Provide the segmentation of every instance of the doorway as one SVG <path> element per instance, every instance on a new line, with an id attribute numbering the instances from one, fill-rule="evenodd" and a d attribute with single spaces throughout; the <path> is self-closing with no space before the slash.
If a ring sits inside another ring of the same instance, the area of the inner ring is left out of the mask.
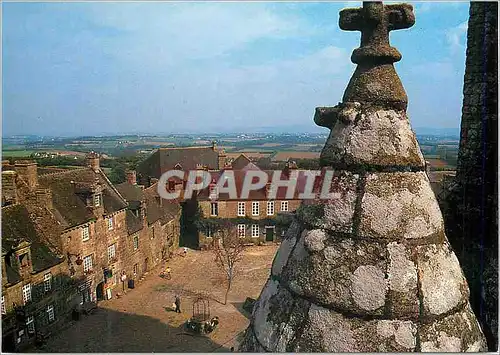
<path id="1" fill-rule="evenodd" d="M 104 282 L 102 282 L 98 284 L 96 288 L 96 297 L 98 301 L 100 301 L 104 300 Z"/>
<path id="2" fill-rule="evenodd" d="M 275 227 L 273 226 L 266 226 L 265 229 L 266 235 L 266 239 L 265 237 L 266 242 L 270 242 L 274 241 Z"/>

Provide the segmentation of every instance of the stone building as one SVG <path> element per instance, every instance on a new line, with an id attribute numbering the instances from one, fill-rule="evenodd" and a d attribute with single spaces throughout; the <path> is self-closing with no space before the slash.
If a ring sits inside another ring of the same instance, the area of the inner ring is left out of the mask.
<path id="1" fill-rule="evenodd" d="M 498 347 L 498 165 L 498 2 L 471 2 L 470 6 L 467 37 L 466 63 L 464 81 L 460 144 L 455 185 L 447 195 L 447 207 L 444 212 L 447 230 L 451 242 L 464 268 L 471 290 L 471 303 L 484 329 L 490 351 L 496 351 Z"/>
<path id="2" fill-rule="evenodd" d="M 389 44 L 389 31 L 411 27 L 415 20 L 412 6 L 407 4 L 384 5 L 380 2 L 364 2 L 362 8 L 341 10 L 339 23 L 341 29 L 362 31 L 360 48 L 355 49 L 351 59 L 357 66 L 340 103 L 334 107 L 316 109 L 315 122 L 332 130 L 320 157 L 322 166 L 335 171 L 331 187 L 341 197 L 310 203 L 298 212 L 273 262 L 271 274 L 254 307 L 250 323 L 239 350 L 254 352 L 398 352 L 415 351 L 436 352 L 485 351 L 485 340 L 469 302 L 469 290 L 458 261 L 445 235 L 442 216 L 425 171 L 424 160 L 406 114 L 407 96 L 392 63 L 401 60 L 401 54 Z"/>
<path id="3" fill-rule="evenodd" d="M 143 186 L 136 185 L 135 172 L 127 172 L 128 177 L 127 181 L 115 187 L 129 204 L 126 213 L 126 222 L 128 233 L 128 253 L 124 269 L 127 274 L 134 280 L 140 280 L 143 275 L 163 261 L 169 259 L 179 245 L 181 207 L 177 201 L 169 201 L 158 198 L 156 183 L 145 190 Z"/>
<path id="4" fill-rule="evenodd" d="M 27 162 L 19 162 L 16 167 L 17 171 L 2 171 L 2 178 L 2 318 L 2 350 L 7 352 L 22 351 L 40 339 L 50 335 L 69 319 L 74 308 L 79 302 L 78 292 L 75 286 L 75 279 L 71 278 L 66 258 L 60 249 L 50 242 L 58 237 L 61 232 L 56 218 L 50 210 L 50 193 L 38 187 L 35 179 L 23 179 L 27 171 L 36 171 L 36 167 Z"/>
<path id="5" fill-rule="evenodd" d="M 186 171 L 199 169 L 208 170 L 217 170 L 225 168 L 226 156 L 223 150 L 218 150 L 214 142 L 212 146 L 206 147 L 161 148 L 153 152 L 149 157 L 139 164 L 137 171 L 140 184 L 147 186 L 151 185 L 151 178 L 159 179 L 163 173 L 169 170 L 181 170 Z"/>
<path id="6" fill-rule="evenodd" d="M 276 198 L 268 199 L 268 191 L 273 171 L 268 171 L 269 183 L 261 189 L 250 191 L 248 199 L 232 199 L 228 194 L 215 192 L 213 183 L 195 196 L 202 215 L 201 218 L 208 219 L 222 219 L 231 220 L 235 227 L 235 232 L 245 243 L 262 244 L 268 242 L 275 242 L 280 240 L 284 232 L 277 221 L 280 214 L 288 214 L 293 212 L 300 206 L 302 201 L 298 197 L 301 188 L 295 190 L 292 198 L 286 198 L 286 189 L 282 188 L 277 189 Z M 204 248 L 210 247 L 217 232 L 209 226 L 205 229 L 199 231 L 199 247 Z M 237 197 L 241 193 L 246 170 L 233 170 Z M 212 174 L 213 182 L 217 181 L 224 171 Z M 299 174 L 298 180 L 302 181 L 303 176 Z"/>

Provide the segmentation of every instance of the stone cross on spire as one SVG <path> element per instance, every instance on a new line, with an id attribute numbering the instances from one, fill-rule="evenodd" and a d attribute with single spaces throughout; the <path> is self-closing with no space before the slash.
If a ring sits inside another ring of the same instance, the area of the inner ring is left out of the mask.
<path id="1" fill-rule="evenodd" d="M 415 18 L 412 5 L 406 4 L 385 5 L 381 2 L 363 2 L 363 8 L 352 8 L 344 9 L 340 12 L 339 25 L 341 29 L 349 31 L 361 31 L 361 42 L 360 47 L 354 50 L 351 57 L 352 62 L 358 65 L 344 93 L 342 105 L 331 107 L 317 107 L 314 120 L 318 125 L 331 128 L 336 120 L 345 118 L 348 114 L 349 107 L 356 103 L 369 105 L 399 110 L 406 110 L 408 101 L 404 88 L 394 68 L 393 63 L 401 60 L 401 55 L 398 50 L 389 44 L 389 31 L 409 28 L 415 24 Z"/>

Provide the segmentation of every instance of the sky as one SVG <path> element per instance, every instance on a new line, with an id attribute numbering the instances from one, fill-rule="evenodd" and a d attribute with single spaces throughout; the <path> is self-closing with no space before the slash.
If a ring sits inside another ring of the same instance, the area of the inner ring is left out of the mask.
<path id="1" fill-rule="evenodd" d="M 339 2 L 241 2 L 49 3 L 2 3 L 2 40 L 3 90 L 2 123 L 3 135 L 29 134 L 46 135 L 94 135 L 120 133 L 164 133 L 242 131 L 257 127 L 282 127 L 301 130 L 322 131 L 312 120 L 315 107 L 337 105 L 356 66 L 350 60 L 351 51 L 359 46 L 360 31 L 341 31 L 337 25 L 341 8 L 362 6 L 360 1 Z M 469 2 L 413 2 L 417 23 L 410 29 L 390 32 L 391 45 L 401 51 L 403 58 L 395 66 L 409 97 L 408 113 L 413 127 L 459 128 L 461 112 Z"/>

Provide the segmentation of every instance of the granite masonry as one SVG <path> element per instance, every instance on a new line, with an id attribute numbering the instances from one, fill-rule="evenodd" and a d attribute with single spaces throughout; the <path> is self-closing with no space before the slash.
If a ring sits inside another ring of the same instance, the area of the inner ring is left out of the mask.
<path id="1" fill-rule="evenodd" d="M 343 96 L 343 102 L 332 108 L 316 108 L 315 122 L 330 129 L 331 133 L 319 159 L 323 167 L 334 171 L 330 192 L 337 192 L 340 198 L 309 203 L 298 210 L 273 263 L 271 274 L 253 310 L 251 321 L 238 351 L 251 352 L 333 352 L 484 351 L 486 344 L 483 334 L 469 303 L 469 289 L 458 261 L 445 236 L 442 215 L 426 174 L 424 160 L 406 114 L 407 96 L 392 63 L 401 60 L 401 54 L 389 44 L 389 31 L 411 27 L 415 21 L 412 6 L 407 4 L 384 5 L 380 2 L 363 2 L 363 8 L 341 10 L 340 27 L 345 30 L 358 30 L 362 32 L 361 46 L 353 52 L 352 61 L 358 65 Z"/>

